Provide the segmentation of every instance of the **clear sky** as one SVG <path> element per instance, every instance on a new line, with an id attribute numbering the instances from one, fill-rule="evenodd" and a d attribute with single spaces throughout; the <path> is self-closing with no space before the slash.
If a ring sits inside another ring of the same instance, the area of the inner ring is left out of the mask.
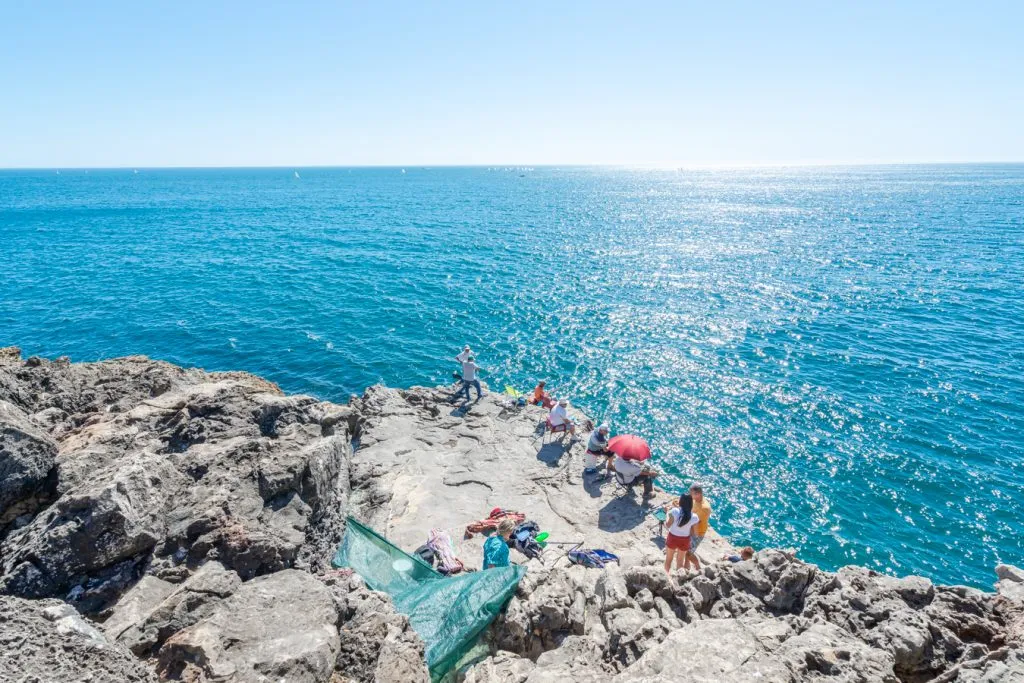
<path id="1" fill-rule="evenodd" d="M 275 3 L 215 1 L 57 1 L 3 0 L 0 4 L 0 167 L 276 165 L 609 164 L 699 165 L 712 164 L 957 161 L 1024 161 L 1024 1 L 1000 2 L 609 2 L 303 2 Z"/>

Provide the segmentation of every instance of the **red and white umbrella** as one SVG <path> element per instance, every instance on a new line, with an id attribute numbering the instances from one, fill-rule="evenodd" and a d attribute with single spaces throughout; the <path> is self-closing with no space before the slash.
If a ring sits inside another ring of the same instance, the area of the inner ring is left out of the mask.
<path id="1" fill-rule="evenodd" d="M 651 455 L 650 447 L 645 440 L 637 435 L 619 435 L 609 440 L 608 445 L 609 450 L 624 459 L 629 460 L 643 461 L 649 459 Z"/>

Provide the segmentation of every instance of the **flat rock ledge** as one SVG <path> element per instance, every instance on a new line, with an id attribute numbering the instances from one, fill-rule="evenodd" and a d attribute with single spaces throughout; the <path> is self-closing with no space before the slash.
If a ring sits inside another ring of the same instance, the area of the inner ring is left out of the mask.
<path id="1" fill-rule="evenodd" d="M 894 578 L 855 566 L 828 573 L 782 550 L 764 549 L 750 561 L 733 564 L 716 561 L 731 546 L 712 532 L 702 548 L 703 570 L 667 576 L 661 569 L 660 531 L 637 495 L 582 473 L 583 444 L 542 435 L 543 410 L 511 406 L 497 393 L 467 405 L 450 402 L 450 388 L 371 389 L 345 406 L 282 393 L 275 385 L 249 374 L 185 369 L 139 356 L 88 364 L 23 357 L 18 349 L 0 349 L 0 681 L 429 681 L 422 642 L 386 595 L 369 590 L 358 575 L 329 567 L 349 515 L 369 524 L 409 552 L 426 541 L 432 528 L 448 530 L 466 566 L 480 566 L 482 537 L 463 538 L 463 528 L 497 506 L 522 511 L 560 542 L 605 548 L 621 556 L 623 565 L 591 570 L 569 564 L 562 546 L 552 545 L 529 569 L 506 610 L 485 634 L 481 656 L 454 677 L 466 681 L 862 681 L 917 682 L 1024 681 L 1024 572 L 1007 564 L 996 568 L 996 593 L 935 584 L 921 577 Z"/>

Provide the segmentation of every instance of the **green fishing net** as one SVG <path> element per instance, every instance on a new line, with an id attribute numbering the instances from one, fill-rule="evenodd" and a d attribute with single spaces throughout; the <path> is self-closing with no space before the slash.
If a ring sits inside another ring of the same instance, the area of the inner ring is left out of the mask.
<path id="1" fill-rule="evenodd" d="M 426 660 L 433 679 L 440 680 L 473 646 L 480 633 L 491 623 L 514 593 L 519 581 L 525 573 L 525 568 L 517 565 L 459 574 L 449 578 L 439 574 L 420 558 L 404 552 L 368 527 L 349 517 L 346 534 L 332 562 L 335 567 L 349 567 L 359 574 L 371 589 L 389 593 L 397 611 L 408 616 L 411 625 L 426 645 Z"/>

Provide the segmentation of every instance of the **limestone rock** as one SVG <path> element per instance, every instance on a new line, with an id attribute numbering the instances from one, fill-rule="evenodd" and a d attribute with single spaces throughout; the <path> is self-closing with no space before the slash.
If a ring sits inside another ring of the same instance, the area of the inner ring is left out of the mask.
<path id="1" fill-rule="evenodd" d="M 109 639 L 116 640 L 135 625 L 144 622 L 161 603 L 175 591 L 175 585 L 153 576 L 145 576 L 137 584 L 124 594 L 114 607 L 111 614 L 103 624 L 103 630 Z"/>
<path id="2" fill-rule="evenodd" d="M 212 615 L 224 599 L 232 595 L 242 583 L 237 574 L 216 562 L 209 562 L 179 586 L 151 577 L 145 577 L 118 602 L 104 626 L 107 633 L 139 656 L 151 656 L 172 635 Z"/>
<path id="3" fill-rule="evenodd" d="M 469 668 L 464 674 L 463 683 L 525 683 L 536 666 L 530 659 L 524 658 L 507 651 L 498 651 L 498 652 Z"/>
<path id="4" fill-rule="evenodd" d="M 935 679 L 935 683 L 1024 683 L 1024 649 L 1016 648 L 1002 648 L 979 658 L 961 663 L 952 669 L 945 675 Z"/>
<path id="5" fill-rule="evenodd" d="M 349 514 L 367 522 L 407 551 L 421 545 L 435 526 L 449 531 L 465 564 L 479 567 L 481 537 L 462 538 L 464 525 L 498 507 L 517 509 L 539 523 L 553 541 L 538 560 L 511 553 L 529 571 L 483 641 L 491 654 L 464 673 L 469 681 L 818 681 L 1011 681 L 1023 678 L 1024 574 L 1011 566 L 999 566 L 997 594 L 850 567 L 832 573 L 800 561 L 792 551 L 764 549 L 748 562 L 715 562 L 728 544 L 711 532 L 701 547 L 702 570 L 664 573 L 649 508 L 597 478 L 582 476 L 582 442 L 542 434 L 543 410 L 511 406 L 494 393 L 466 406 L 449 402 L 445 389 L 373 387 L 346 407 L 282 393 L 273 385 L 251 375 L 188 370 L 138 357 L 82 364 L 33 358 L 23 362 L 19 352 L 0 350 L 0 474 L 7 474 L 0 485 L 0 593 L 64 598 L 66 602 L 0 597 L 0 677 L 18 680 L 152 680 L 144 661 L 156 661 L 164 678 L 197 681 L 429 681 L 422 641 L 386 595 L 369 590 L 352 572 L 328 568 Z M 622 565 L 596 569 L 568 566 L 561 543 L 578 541 L 620 554 Z"/>
<path id="6" fill-rule="evenodd" d="M 732 681 L 755 680 L 773 683 L 788 683 L 792 680 L 788 668 L 780 661 L 765 657 L 766 651 L 755 631 L 739 619 L 721 619 L 697 622 L 674 631 L 661 643 L 644 654 L 637 663 L 618 676 L 616 680 L 640 683 L 728 680 Z"/>
<path id="7" fill-rule="evenodd" d="M 0 680 L 39 683 L 54 681 L 114 681 L 130 683 L 156 682 L 156 677 L 144 663 L 134 658 L 129 652 L 109 642 L 97 628 L 79 615 L 71 606 L 56 600 L 33 601 L 10 596 L 0 596 Z"/>
<path id="8" fill-rule="evenodd" d="M 1001 564 L 996 567 L 996 573 L 999 580 L 996 584 L 996 588 L 999 595 L 1009 600 L 1017 603 L 1024 604 L 1024 571 L 1014 566 Z"/>
<path id="9" fill-rule="evenodd" d="M 55 463 L 58 449 L 57 444 L 45 433 L 30 421 L 29 417 L 19 408 L 4 400 L 0 400 L 0 529 L 19 516 L 33 512 L 38 508 L 42 499 L 48 499 L 52 494 L 52 482 L 47 483 L 48 475 Z"/>
<path id="10" fill-rule="evenodd" d="M 0 591 L 31 597 L 64 597 L 89 614 L 105 609 L 147 572 L 165 578 L 183 578 L 182 564 L 196 565 L 216 560 L 246 578 L 291 567 L 325 570 L 342 534 L 349 483 L 348 470 L 350 409 L 301 396 L 285 396 L 271 383 L 243 373 L 207 373 L 135 357 L 97 363 L 37 362 L 19 363 L 9 354 L 0 361 L 0 423 L 1 427 L 0 470 L 11 470 L 0 488 L 0 508 L 36 513 L 36 507 L 23 505 L 44 482 L 55 502 L 0 538 Z"/>
<path id="11" fill-rule="evenodd" d="M 571 635 L 582 635 L 585 631 L 587 593 L 576 582 L 586 575 L 565 570 L 551 571 L 538 570 L 531 579 L 528 571 L 525 590 L 513 597 L 505 613 L 498 618 L 492 629 L 492 637 L 495 647 L 534 659 L 544 652 L 560 645 L 565 638 Z M 601 571 L 592 570 L 592 574 L 601 574 Z M 595 580 L 591 574 L 588 580 Z M 543 578 L 538 582 L 538 576 Z"/>
<path id="12" fill-rule="evenodd" d="M 1012 565 L 1000 564 L 994 569 L 999 580 L 1017 583 L 1024 583 L 1024 570 L 1023 570 Z"/>
<path id="13" fill-rule="evenodd" d="M 543 653 L 537 660 L 536 665 L 527 678 L 527 683 L 563 683 L 567 681 L 586 683 L 595 683 L 608 680 L 612 674 L 612 670 L 603 660 L 603 648 L 597 640 L 583 636 L 569 636 L 562 643 L 560 647 Z"/>
<path id="14" fill-rule="evenodd" d="M 892 674 L 892 658 L 883 651 L 864 646 L 836 626 L 816 624 L 798 634 L 792 623 L 782 620 L 742 619 L 706 619 L 675 631 L 663 642 L 646 653 L 636 665 L 626 670 L 615 680 L 650 683 L 676 681 L 681 682 L 717 680 L 756 680 L 777 683 L 794 683 L 824 678 L 861 683 L 897 683 L 898 679 Z"/>
<path id="15" fill-rule="evenodd" d="M 621 572 L 613 566 L 600 574 L 595 583 L 595 594 L 597 598 L 599 609 L 604 612 L 620 608 L 630 607 L 634 602 L 630 597 L 626 582 Z"/>
<path id="16" fill-rule="evenodd" d="M 407 617 L 396 612 L 387 594 L 368 590 L 356 576 L 350 580 L 332 573 L 320 577 L 332 594 L 339 616 L 340 645 L 336 665 L 337 670 L 354 681 L 398 681 L 414 683 L 429 683 L 430 677 L 425 663 L 423 643 L 409 624 Z"/>
<path id="17" fill-rule="evenodd" d="M 322 583 L 307 573 L 296 570 L 284 570 L 243 583 L 229 598 L 217 605 L 211 615 L 176 633 L 165 642 L 159 652 L 159 670 L 163 678 L 236 682 L 267 682 L 285 680 L 296 683 L 318 683 L 330 680 L 339 650 L 338 615 L 331 593 Z"/>

